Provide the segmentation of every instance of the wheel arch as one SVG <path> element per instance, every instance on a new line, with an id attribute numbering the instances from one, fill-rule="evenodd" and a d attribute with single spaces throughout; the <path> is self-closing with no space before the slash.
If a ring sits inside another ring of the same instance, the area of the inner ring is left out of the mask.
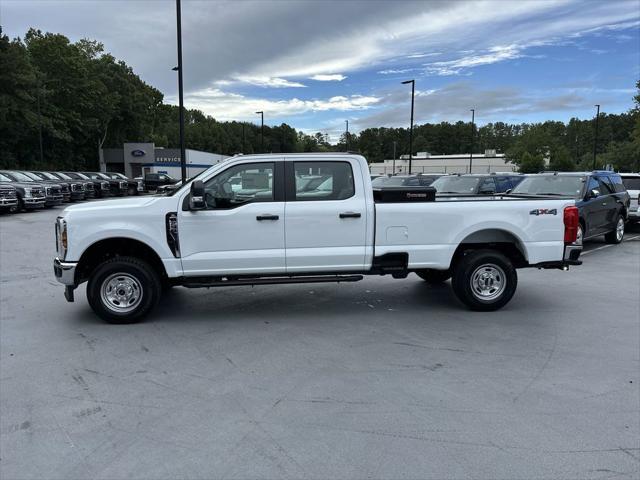
<path id="1" fill-rule="evenodd" d="M 454 253 L 451 262 L 452 268 L 458 260 L 470 251 L 485 249 L 492 249 L 500 252 L 509 258 L 517 269 L 528 265 L 528 258 L 527 249 L 521 239 L 512 232 L 499 228 L 486 228 L 472 232 L 462 239 Z"/>
<path id="2" fill-rule="evenodd" d="M 117 256 L 129 256 L 138 258 L 145 261 L 163 278 L 167 278 L 167 273 L 161 258 L 155 250 L 147 244 L 139 240 L 127 237 L 111 237 L 113 238 L 102 239 L 95 242 L 85 249 L 81 256 L 76 269 L 75 280 L 76 285 L 86 281 L 95 268 L 103 262 Z"/>

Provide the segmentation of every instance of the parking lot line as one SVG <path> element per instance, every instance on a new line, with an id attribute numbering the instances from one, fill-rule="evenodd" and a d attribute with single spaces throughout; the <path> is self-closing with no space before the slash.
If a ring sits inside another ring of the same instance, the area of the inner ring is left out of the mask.
<path id="1" fill-rule="evenodd" d="M 615 246 L 615 244 L 607 244 L 588 251 L 582 253 L 581 256 L 587 255 L 594 252 L 611 247 Z M 636 236 L 628 238 L 623 240 L 623 243 L 626 242 L 632 241 L 640 238 L 640 235 L 636 235 Z"/>

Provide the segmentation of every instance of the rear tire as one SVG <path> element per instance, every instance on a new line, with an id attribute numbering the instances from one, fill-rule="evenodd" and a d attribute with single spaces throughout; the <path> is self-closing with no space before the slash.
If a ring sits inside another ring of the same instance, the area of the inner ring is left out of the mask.
<path id="1" fill-rule="evenodd" d="M 108 260 L 99 265 L 90 276 L 86 291 L 89 304 L 96 314 L 109 323 L 116 324 L 127 324 L 139 322 L 152 310 L 160 299 L 161 289 L 161 282 L 158 273 L 146 262 L 137 258 L 122 256 Z"/>
<path id="2" fill-rule="evenodd" d="M 450 270 L 423 269 L 415 272 L 418 276 L 426 282 L 434 285 L 443 283 L 447 281 L 451 276 Z"/>
<path id="3" fill-rule="evenodd" d="M 516 291 L 517 283 L 517 272 L 511 261 L 504 255 L 498 251 L 485 249 L 470 252 L 462 257 L 453 268 L 452 285 L 455 295 L 472 310 L 481 311 L 492 311 L 500 309 L 510 301 Z"/>
<path id="4" fill-rule="evenodd" d="M 622 242 L 624 238 L 624 234 L 625 224 L 624 218 L 622 215 L 618 215 L 616 222 L 616 226 L 614 230 L 608 233 L 604 236 L 606 243 L 611 244 L 618 244 Z"/>

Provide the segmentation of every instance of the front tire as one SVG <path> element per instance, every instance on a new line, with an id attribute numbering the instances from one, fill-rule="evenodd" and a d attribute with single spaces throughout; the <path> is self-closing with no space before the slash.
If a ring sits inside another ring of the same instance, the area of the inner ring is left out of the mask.
<path id="1" fill-rule="evenodd" d="M 161 282 L 158 273 L 146 262 L 138 258 L 122 256 L 108 260 L 99 265 L 90 276 L 86 291 L 89 304 L 96 314 L 109 323 L 116 324 L 126 324 L 139 322 L 152 310 L 160 299 L 161 289 Z"/>
<path id="2" fill-rule="evenodd" d="M 608 233 L 604 236 L 606 243 L 611 244 L 618 244 L 622 242 L 624 238 L 624 234 L 625 224 L 624 218 L 622 215 L 618 215 L 616 222 L 616 226 L 614 230 Z"/>
<path id="3" fill-rule="evenodd" d="M 455 295 L 472 310 L 481 311 L 492 311 L 500 309 L 510 301 L 516 291 L 517 283 L 517 272 L 511 261 L 503 254 L 494 250 L 477 250 L 464 255 L 457 263 L 454 268 L 452 278 L 452 285 Z"/>
<path id="4" fill-rule="evenodd" d="M 429 284 L 434 285 L 440 284 L 446 282 L 451 276 L 451 272 L 448 270 L 422 269 L 415 272 L 419 277 Z"/>

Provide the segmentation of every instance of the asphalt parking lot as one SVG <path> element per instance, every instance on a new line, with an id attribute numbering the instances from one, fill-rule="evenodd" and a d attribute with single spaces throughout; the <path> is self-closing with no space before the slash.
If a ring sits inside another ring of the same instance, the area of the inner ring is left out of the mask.
<path id="1" fill-rule="evenodd" d="M 448 287 L 430 287 L 413 275 L 402 281 L 380 276 L 352 284 L 291 285 L 203 290 L 172 289 L 146 323 L 126 326 L 107 325 L 95 317 L 86 302 L 83 285 L 76 292 L 76 304 L 67 304 L 53 275 L 54 221 L 60 209 L 0 217 L 0 479 L 321 478 L 581 478 L 638 479 L 640 467 L 640 228 L 628 233 L 624 244 L 610 247 L 599 241 L 588 244 L 583 266 L 564 271 L 521 270 L 518 291 L 509 305 L 497 313 L 472 313 L 461 307 Z"/>

